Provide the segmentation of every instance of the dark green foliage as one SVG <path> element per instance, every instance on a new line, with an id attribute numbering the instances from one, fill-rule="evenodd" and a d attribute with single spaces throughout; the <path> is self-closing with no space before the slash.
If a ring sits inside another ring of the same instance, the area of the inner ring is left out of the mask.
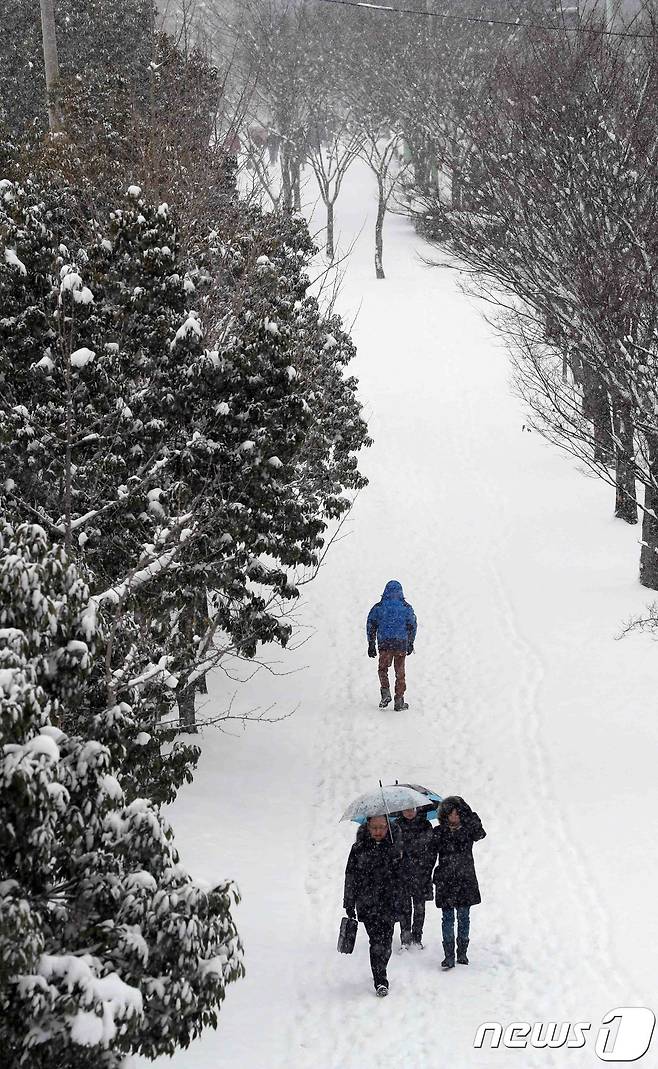
<path id="1" fill-rule="evenodd" d="M 148 0 L 68 0 L 55 5 L 55 11 L 60 70 L 65 96 L 70 96 L 82 88 L 95 98 L 97 112 L 105 115 L 118 94 L 133 107 L 144 107 L 148 93 L 151 52 L 151 8 Z M 6 140 L 24 141 L 28 134 L 43 135 L 47 130 L 46 97 L 39 3 L 22 0 L 4 0 L 2 8 L 2 33 L 0 41 L 0 143 Z"/>
<path id="2" fill-rule="evenodd" d="M 195 260 L 181 257 L 169 209 L 148 205 L 136 186 L 109 219 L 80 223 L 75 188 L 60 185 L 55 194 L 31 183 L 3 185 L 1 218 L 5 255 L 0 267 L 0 295 L 5 313 L 0 323 L 1 426 L 0 471 L 17 518 L 37 518 L 87 563 L 96 594 L 137 614 L 143 634 L 133 674 L 141 674 L 143 656 L 185 679 L 225 647 L 253 657 L 259 641 L 287 642 L 291 630 L 282 605 L 298 595 L 294 578 L 317 566 L 327 523 L 338 519 L 350 505 L 346 493 L 365 485 L 356 467 L 356 452 L 368 441 L 353 380 L 343 375 L 354 349 L 337 316 L 325 316 L 309 290 L 305 268 L 314 251 L 305 223 L 236 206 L 230 234 L 211 233 Z"/>
<path id="3" fill-rule="evenodd" d="M 186 1045 L 205 1025 L 215 1025 L 226 985 L 242 975 L 241 950 L 229 910 L 236 894 L 228 883 L 204 890 L 181 868 L 171 831 L 148 800 L 125 797 L 123 777 L 135 728 L 130 705 L 122 702 L 93 716 L 87 736 L 64 733 L 57 725 L 68 721 L 67 703 L 94 689 L 94 673 L 107 642 L 103 621 L 83 579 L 60 546 L 51 546 L 42 528 L 28 525 L 15 529 L 0 521 L 0 729 L 3 741 L 0 759 L 0 1046 L 7 1069 L 20 1066 L 118 1069 L 125 1054 L 137 1052 L 153 1057 Z"/>

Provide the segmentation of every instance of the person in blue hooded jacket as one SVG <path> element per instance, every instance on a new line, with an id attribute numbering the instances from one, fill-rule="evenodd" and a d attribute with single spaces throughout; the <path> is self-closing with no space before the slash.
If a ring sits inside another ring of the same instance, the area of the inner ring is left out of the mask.
<path id="1" fill-rule="evenodd" d="M 393 664 L 395 673 L 395 710 L 400 711 L 409 708 L 404 699 L 406 685 L 405 670 L 406 656 L 413 653 L 417 627 L 417 622 L 412 606 L 405 600 L 401 584 L 396 580 L 390 580 L 386 585 L 381 599 L 369 612 L 366 627 L 369 657 L 375 658 L 379 650 L 378 672 L 381 690 L 380 708 L 386 708 L 392 699 L 389 681 L 389 669 Z"/>

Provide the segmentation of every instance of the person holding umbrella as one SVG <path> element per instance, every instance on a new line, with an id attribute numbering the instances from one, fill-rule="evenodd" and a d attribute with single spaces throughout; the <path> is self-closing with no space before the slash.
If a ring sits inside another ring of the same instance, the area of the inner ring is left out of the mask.
<path id="1" fill-rule="evenodd" d="M 412 606 L 404 599 L 403 588 L 397 580 L 390 580 L 386 585 L 380 601 L 372 607 L 367 617 L 366 628 L 369 657 L 375 658 L 379 652 L 378 671 L 381 693 L 380 708 L 386 708 L 392 700 L 389 679 L 389 669 L 393 664 L 395 672 L 395 695 L 394 710 L 401 711 L 408 709 L 408 705 L 404 700 L 406 686 L 405 667 L 406 657 L 413 653 L 417 627 L 416 617 Z"/>
<path id="2" fill-rule="evenodd" d="M 355 918 L 365 926 L 370 946 L 370 962 L 376 995 L 382 997 L 388 994 L 387 964 L 391 956 L 394 926 L 400 915 L 402 900 L 402 852 L 398 833 L 386 815 L 371 815 L 359 829 L 348 857 L 345 873 L 343 905 L 348 917 Z"/>
<path id="3" fill-rule="evenodd" d="M 486 836 L 479 817 L 460 796 L 450 796 L 443 800 L 438 811 L 439 824 L 434 832 L 439 861 L 432 878 L 435 886 L 435 898 L 437 907 L 442 909 L 442 929 L 444 956 L 441 966 L 445 971 L 455 967 L 455 912 L 457 919 L 457 963 L 468 965 L 467 951 L 469 943 L 470 907 L 481 902 L 481 898 L 472 855 L 472 845 Z"/>
<path id="4" fill-rule="evenodd" d="M 410 784 L 398 784 L 383 785 L 380 779 L 378 788 L 361 795 L 350 803 L 341 817 L 341 821 L 355 821 L 361 825 L 349 855 L 345 872 L 343 903 L 348 918 L 357 919 L 364 924 L 370 943 L 370 961 L 376 994 L 380 997 L 388 995 L 387 965 L 391 955 L 394 925 L 400 916 L 403 895 L 402 880 L 402 851 L 399 836 L 389 814 L 407 809 L 426 806 L 431 793 Z M 340 938 L 338 949 L 350 954 L 354 943 L 354 936 L 345 947 Z"/>
<path id="5" fill-rule="evenodd" d="M 433 899 L 432 878 L 432 871 L 436 861 L 438 844 L 435 835 L 435 830 L 429 820 L 426 811 L 413 808 L 403 810 L 400 819 L 396 823 L 400 837 L 403 855 L 403 899 L 400 917 L 401 943 L 403 947 L 423 949 L 422 936 L 425 917 L 425 901 Z"/>

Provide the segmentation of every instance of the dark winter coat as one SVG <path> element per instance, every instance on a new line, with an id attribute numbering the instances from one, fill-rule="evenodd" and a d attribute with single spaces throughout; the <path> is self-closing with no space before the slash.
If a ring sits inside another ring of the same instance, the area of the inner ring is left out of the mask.
<path id="1" fill-rule="evenodd" d="M 374 840 L 364 824 L 357 833 L 356 840 L 350 851 L 345 872 L 345 879 L 343 905 L 346 910 L 355 909 L 359 919 L 375 915 L 393 920 L 399 916 L 403 898 L 402 877 L 402 852 L 398 833 L 394 831 L 394 842 L 388 834 L 380 843 Z"/>
<path id="2" fill-rule="evenodd" d="M 367 619 L 366 629 L 368 644 L 373 643 L 376 639 L 380 650 L 394 650 L 406 653 L 409 644 L 414 642 L 417 629 L 417 622 L 412 606 L 405 601 L 401 584 L 394 579 L 387 583 L 380 601 L 371 609 Z"/>
<path id="3" fill-rule="evenodd" d="M 460 797 L 454 796 L 443 800 L 439 810 L 439 826 L 434 831 L 436 845 L 438 853 L 438 864 L 433 874 L 436 905 L 441 908 L 472 906 L 481 902 L 481 898 L 472 855 L 472 844 L 486 836 L 478 815 Z M 457 829 L 451 830 L 446 816 L 454 807 L 460 812 L 461 824 Z"/>
<path id="4" fill-rule="evenodd" d="M 424 812 L 409 820 L 402 816 L 395 823 L 399 831 L 403 855 L 403 877 L 407 890 L 411 895 L 429 900 L 433 897 L 432 873 L 437 857 L 437 842 L 434 829 Z"/>

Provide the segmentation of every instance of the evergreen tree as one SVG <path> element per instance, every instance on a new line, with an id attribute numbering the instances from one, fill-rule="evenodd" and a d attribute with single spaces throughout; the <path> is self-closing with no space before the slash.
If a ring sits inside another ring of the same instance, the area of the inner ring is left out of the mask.
<path id="1" fill-rule="evenodd" d="M 123 702 L 94 715 L 86 735 L 67 734 L 58 725 L 67 720 L 67 704 L 83 702 L 94 685 L 94 668 L 106 641 L 103 620 L 78 569 L 69 561 L 61 545 L 50 545 L 43 528 L 27 525 L 14 529 L 4 521 L 0 524 L 0 721 L 3 741 L 0 762 L 0 1042 L 6 1066 L 119 1067 L 125 1054 L 138 1052 L 152 1058 L 188 1044 L 204 1025 L 215 1024 L 226 985 L 242 975 L 241 952 L 229 909 L 235 893 L 229 884 L 202 889 L 181 867 L 170 830 L 149 801 L 139 797 L 127 802 L 122 780 L 132 709 Z"/>
<path id="2" fill-rule="evenodd" d="M 0 294 L 7 312 L 0 324 L 1 401 L 0 464 L 15 517 L 37 520 L 87 562 L 96 596 L 114 603 L 117 614 L 137 612 L 146 637 L 139 648 L 148 661 L 180 676 L 179 699 L 226 648 L 253 657 L 259 642 L 289 640 L 285 603 L 298 596 L 294 577 L 318 566 L 326 526 L 350 508 L 347 492 L 365 485 L 356 467 L 356 451 L 368 441 L 353 380 L 343 375 L 354 349 L 337 316 L 325 315 L 308 290 L 306 267 L 315 251 L 304 223 L 238 206 L 232 234 L 211 233 L 195 259 L 181 257 L 175 227 L 167 206 L 150 206 L 136 186 L 106 223 L 80 226 L 78 191 L 67 184 L 50 191 L 32 183 L 3 185 L 4 262 L 0 262 Z"/>

